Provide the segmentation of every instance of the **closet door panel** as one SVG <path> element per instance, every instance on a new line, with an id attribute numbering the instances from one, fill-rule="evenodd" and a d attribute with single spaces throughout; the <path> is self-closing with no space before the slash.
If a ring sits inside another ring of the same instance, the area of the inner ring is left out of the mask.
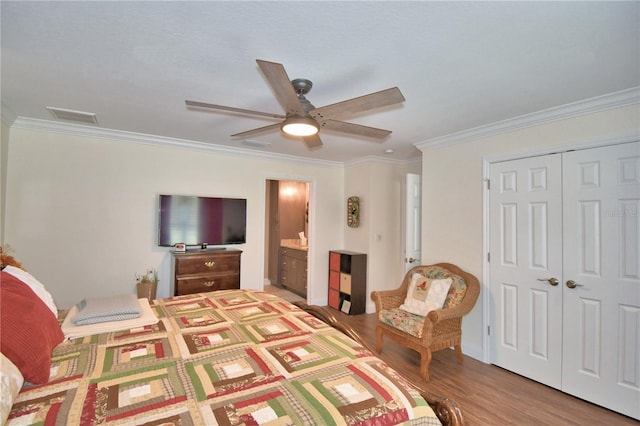
<path id="1" fill-rule="evenodd" d="M 562 352 L 562 287 L 556 284 L 561 280 L 562 265 L 561 160 L 560 153 L 546 156 L 521 159 L 492 164 L 491 169 L 490 210 L 490 247 L 491 256 L 490 269 L 492 302 L 491 317 L 491 362 L 499 366 L 553 387 L 560 388 Z"/>
<path id="2" fill-rule="evenodd" d="M 563 153 L 563 242 L 563 290 L 563 352 L 562 387 L 564 391 L 640 420 L 640 282 L 638 268 L 640 261 L 639 233 L 640 227 L 639 207 L 640 195 L 640 143 L 632 143 Z"/>

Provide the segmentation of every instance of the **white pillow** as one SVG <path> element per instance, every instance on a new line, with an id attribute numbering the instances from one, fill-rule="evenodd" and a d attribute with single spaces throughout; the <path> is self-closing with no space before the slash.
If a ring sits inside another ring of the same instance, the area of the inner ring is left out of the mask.
<path id="1" fill-rule="evenodd" d="M 411 313 L 422 316 L 426 316 L 430 311 L 440 309 L 443 307 L 447 295 L 452 282 L 452 278 L 440 279 L 429 279 L 418 273 L 414 273 L 411 280 L 404 303 L 399 308 Z"/>
<path id="2" fill-rule="evenodd" d="M 53 313 L 56 318 L 58 317 L 58 312 L 57 307 L 51 295 L 39 281 L 29 273 L 19 268 L 12 266 L 6 266 L 3 270 L 21 281 L 30 287 L 33 292 L 42 300 Z"/>
<path id="3" fill-rule="evenodd" d="M 0 353 L 0 424 L 5 424 L 12 407 L 13 403 L 21 388 L 24 382 L 24 379 L 18 367 L 2 353 Z"/>

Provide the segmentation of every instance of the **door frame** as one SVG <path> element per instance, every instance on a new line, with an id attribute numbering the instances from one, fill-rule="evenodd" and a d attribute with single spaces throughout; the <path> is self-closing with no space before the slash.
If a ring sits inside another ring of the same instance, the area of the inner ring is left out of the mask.
<path id="1" fill-rule="evenodd" d="M 308 216 L 308 233 L 307 237 L 308 241 L 307 260 L 307 302 L 312 304 L 314 300 L 312 290 L 315 284 L 314 273 L 314 264 L 311 260 L 315 251 L 315 247 L 316 223 L 315 219 L 316 215 L 316 200 L 317 194 L 315 178 L 288 175 L 270 174 L 268 175 L 263 175 L 261 182 L 262 188 L 261 192 L 260 209 L 262 213 L 261 229 L 262 241 L 260 245 L 260 264 L 261 276 L 260 287 L 258 290 L 264 290 L 264 279 L 267 269 L 267 265 L 265 261 L 267 234 L 269 232 L 266 226 L 267 204 L 266 200 L 267 192 L 267 183 L 269 180 L 282 181 L 303 182 L 308 184 L 309 199 Z"/>
<path id="2" fill-rule="evenodd" d="M 489 263 L 490 241 L 489 227 L 490 217 L 490 202 L 488 185 L 491 165 L 494 163 L 565 152 L 620 144 L 640 141 L 640 135 L 625 135 L 616 138 L 600 139 L 575 143 L 560 144 L 555 146 L 543 147 L 528 151 L 485 155 L 482 160 L 482 211 L 483 217 L 482 224 L 483 228 L 482 233 L 482 281 L 483 285 L 482 298 L 482 312 L 483 330 L 482 344 L 483 350 L 482 361 L 489 364 L 491 359 L 489 336 L 490 319 L 491 315 L 490 309 L 491 303 Z"/>

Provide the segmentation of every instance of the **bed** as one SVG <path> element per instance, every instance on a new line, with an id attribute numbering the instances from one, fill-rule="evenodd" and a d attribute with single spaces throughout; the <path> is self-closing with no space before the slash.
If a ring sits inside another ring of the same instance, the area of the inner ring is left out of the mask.
<path id="1" fill-rule="evenodd" d="M 336 424 L 384 425 L 389 424 L 463 424 L 462 415 L 453 401 L 433 395 L 401 376 L 376 356 L 351 328 L 338 322 L 332 314 L 322 308 L 302 304 L 296 305 L 264 292 L 245 290 L 226 290 L 154 300 L 149 305 L 159 320 L 155 324 L 65 340 L 53 348 L 47 383 L 23 385 L 15 397 L 6 424 L 53 424 L 238 425 Z M 61 325 L 64 314 L 56 320 Z M 10 377 L 5 371 L 2 381 Z M 7 287 L 3 278 L 2 289 Z"/>

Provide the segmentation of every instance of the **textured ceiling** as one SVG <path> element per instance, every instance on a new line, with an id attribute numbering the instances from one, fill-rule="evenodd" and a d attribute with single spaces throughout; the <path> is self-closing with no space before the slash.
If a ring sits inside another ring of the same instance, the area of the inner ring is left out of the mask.
<path id="1" fill-rule="evenodd" d="M 20 117 L 54 120 L 45 107 L 49 106 L 96 113 L 99 127 L 326 160 L 348 161 L 368 156 L 382 156 L 387 147 L 396 151 L 388 157 L 403 160 L 419 155 L 414 144 L 459 131 L 640 85 L 640 2 L 177 2 L 1 2 L 1 93 L 3 106 Z M 184 100 L 189 99 L 273 113 L 283 113 L 254 59 L 283 63 L 290 78 L 307 78 L 315 83 L 307 98 L 318 107 L 398 85 L 407 101 L 344 120 L 394 131 L 383 143 L 322 131 L 323 148 L 311 151 L 300 141 L 284 137 L 278 132 L 259 134 L 250 139 L 269 145 L 253 149 L 229 135 L 274 123 L 273 119 L 185 108 Z"/>

